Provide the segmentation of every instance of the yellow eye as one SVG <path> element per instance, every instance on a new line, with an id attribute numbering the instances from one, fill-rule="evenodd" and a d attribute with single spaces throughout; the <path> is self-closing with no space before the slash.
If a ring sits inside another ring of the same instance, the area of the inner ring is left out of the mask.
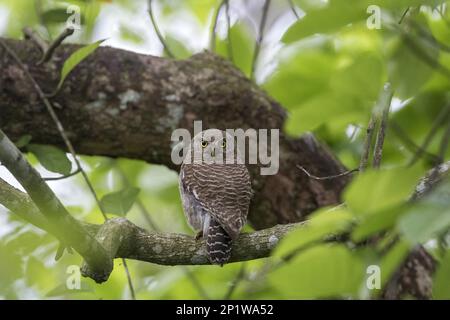
<path id="1" fill-rule="evenodd" d="M 208 142 L 204 140 L 201 142 L 201 146 L 204 148 L 206 148 L 208 146 Z"/>
<path id="2" fill-rule="evenodd" d="M 223 140 L 221 145 L 223 149 L 224 148 L 226 147 L 226 140 Z"/>

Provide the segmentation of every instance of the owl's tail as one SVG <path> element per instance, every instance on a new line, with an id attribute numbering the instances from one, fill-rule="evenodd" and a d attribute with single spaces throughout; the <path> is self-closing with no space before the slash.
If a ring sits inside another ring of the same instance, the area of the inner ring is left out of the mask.
<path id="1" fill-rule="evenodd" d="M 231 255 L 231 245 L 232 239 L 215 219 L 211 218 L 210 224 L 208 229 L 206 243 L 207 254 L 209 259 L 212 264 L 217 264 L 223 266 L 229 259 Z"/>

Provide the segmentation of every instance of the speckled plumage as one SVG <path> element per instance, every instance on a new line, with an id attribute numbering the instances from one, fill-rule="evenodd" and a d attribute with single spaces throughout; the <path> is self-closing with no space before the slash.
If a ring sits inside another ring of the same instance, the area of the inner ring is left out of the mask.
<path id="1" fill-rule="evenodd" d="M 241 229 L 246 221 L 252 192 L 249 172 L 244 164 L 203 163 L 183 163 L 180 172 L 180 191 L 184 212 L 191 227 L 197 231 L 202 231 L 206 240 L 208 257 L 212 263 L 222 265 L 227 262 L 231 254 L 231 242 L 238 237 Z M 204 148 L 205 153 L 212 152 L 215 145 L 222 142 L 213 139 L 209 142 L 210 150 Z M 201 135 L 197 135 L 192 141 L 191 146 L 208 139 Z M 224 160 L 227 153 L 235 151 L 225 148 L 223 152 Z"/>

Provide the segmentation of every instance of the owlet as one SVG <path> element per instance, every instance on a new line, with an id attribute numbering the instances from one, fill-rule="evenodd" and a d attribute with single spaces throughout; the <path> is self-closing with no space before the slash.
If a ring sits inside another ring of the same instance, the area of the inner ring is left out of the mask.
<path id="1" fill-rule="evenodd" d="M 249 172 L 239 156 L 239 153 L 235 147 L 234 138 L 228 133 L 215 129 L 209 129 L 198 134 L 192 139 L 188 152 L 181 166 L 179 184 L 184 213 L 191 227 L 206 239 L 207 254 L 211 263 L 222 265 L 228 261 L 231 255 L 231 244 L 238 236 L 247 218 L 252 191 Z"/>

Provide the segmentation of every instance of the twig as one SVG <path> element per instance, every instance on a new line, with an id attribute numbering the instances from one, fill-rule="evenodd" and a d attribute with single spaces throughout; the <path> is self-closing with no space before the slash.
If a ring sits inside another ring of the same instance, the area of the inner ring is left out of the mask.
<path id="1" fill-rule="evenodd" d="M 450 142 L 450 123 L 449 123 L 446 130 L 445 129 L 444 135 L 440 144 L 439 153 L 439 157 L 438 155 L 439 161 L 440 163 L 444 162 L 445 158 L 445 155 Z"/>
<path id="2" fill-rule="evenodd" d="M 220 12 L 222 8 L 226 1 L 227 0 L 222 0 L 217 9 L 214 16 L 211 30 L 210 39 L 210 50 L 213 52 L 215 52 L 216 46 L 216 34 L 218 21 L 220 16 Z"/>
<path id="3" fill-rule="evenodd" d="M 410 10 L 411 8 L 408 6 L 406 10 L 404 12 L 401 18 L 398 23 L 398 24 L 402 24 L 403 21 Z"/>
<path id="4" fill-rule="evenodd" d="M 0 44 L 22 69 L 26 76 L 32 84 L 39 97 L 43 102 L 56 126 L 59 133 L 64 142 L 64 143 L 74 159 L 78 169 L 81 173 L 100 210 L 105 221 L 109 220 L 101 205 L 97 195 L 86 173 L 83 169 L 72 144 L 66 133 L 64 128 L 53 108 L 53 107 L 36 81 L 18 56 L 5 44 L 1 38 L 0 40 Z M 130 291 L 133 291 L 132 296 L 135 296 L 134 290 L 133 286 L 130 286 Z M 129 279 L 129 284 L 131 284 L 131 279 Z M 129 274 L 127 271 L 127 278 Z"/>
<path id="5" fill-rule="evenodd" d="M 379 168 L 381 163 L 383 147 L 384 145 L 384 141 L 388 124 L 388 120 L 393 94 L 392 88 L 390 83 L 386 83 L 384 87 L 380 103 L 382 108 L 382 114 L 380 126 L 377 136 L 374 150 L 373 163 L 373 168 Z"/>
<path id="6" fill-rule="evenodd" d="M 360 169 L 358 168 L 346 171 L 342 173 L 336 175 L 320 177 L 313 175 L 306 170 L 303 166 L 299 165 L 297 165 L 297 169 L 298 168 L 304 172 L 309 178 L 316 180 L 329 180 L 346 176 L 359 171 Z"/>
<path id="7" fill-rule="evenodd" d="M 130 289 L 130 292 L 132 300 L 136 300 L 135 290 L 134 289 L 131 277 L 131 274 L 130 274 L 126 259 L 123 258 L 121 259 L 123 264 L 126 275 L 127 280 L 129 289 Z"/>
<path id="8" fill-rule="evenodd" d="M 155 18 L 153 14 L 152 5 L 152 0 L 149 0 L 148 3 L 148 12 L 153 26 L 157 36 L 159 40 L 163 46 L 166 53 L 170 58 L 175 58 L 175 56 L 170 49 L 167 44 L 163 36 L 160 31 Z"/>
<path id="9" fill-rule="evenodd" d="M 66 28 L 50 45 L 46 51 L 44 53 L 42 57 L 38 62 L 37 65 L 40 65 L 50 60 L 53 55 L 54 51 L 58 48 L 65 39 L 73 34 L 75 30 L 74 28 Z"/>
<path id="10" fill-rule="evenodd" d="M 415 164 L 417 160 L 419 160 L 422 155 L 423 150 L 426 150 L 438 131 L 441 126 L 448 117 L 450 113 L 450 104 L 449 104 L 445 106 L 434 120 L 430 131 L 425 138 L 424 142 L 421 144 L 420 149 L 418 149 L 411 159 L 408 165 L 411 166 Z"/>
<path id="11" fill-rule="evenodd" d="M 377 112 L 373 111 L 366 131 L 366 135 L 363 146 L 363 153 L 362 153 L 359 167 L 359 171 L 362 172 L 367 168 L 369 162 L 369 158 L 374 134 L 375 127 L 377 126 L 378 119 Z"/>
<path id="12" fill-rule="evenodd" d="M 255 46 L 251 69 L 250 77 L 254 80 L 256 64 L 257 63 L 261 47 L 261 45 L 264 39 L 264 33 L 268 12 L 268 8 L 269 10 L 271 0 L 265 0 L 265 2 L 263 8 L 262 16 L 259 28 L 259 32 L 257 40 Z"/>
<path id="13" fill-rule="evenodd" d="M 297 19 L 299 19 L 300 18 L 297 12 L 294 4 L 292 0 L 288 0 L 289 5 L 291 9 L 291 10 Z"/>
<path id="14" fill-rule="evenodd" d="M 48 181 L 56 181 L 65 179 L 76 175 L 81 172 L 81 170 L 77 168 L 75 171 L 67 175 L 62 176 L 58 177 L 53 177 L 43 178 L 43 180 Z"/>
<path id="15" fill-rule="evenodd" d="M 245 262 L 243 262 L 235 278 L 232 282 L 230 286 L 223 299 L 224 300 L 230 300 L 235 290 L 240 282 L 245 278 L 246 270 L 246 266 Z"/>

